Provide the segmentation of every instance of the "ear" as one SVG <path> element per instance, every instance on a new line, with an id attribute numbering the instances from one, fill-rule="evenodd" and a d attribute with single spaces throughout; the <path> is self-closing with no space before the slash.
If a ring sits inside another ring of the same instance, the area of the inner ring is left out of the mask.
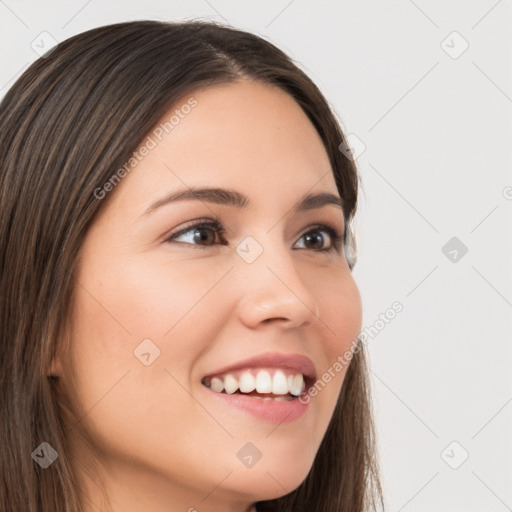
<path id="1" fill-rule="evenodd" d="M 56 357 L 52 360 L 50 370 L 47 376 L 50 377 L 60 377 L 62 374 L 62 366 L 60 360 L 60 358 Z"/>
<path id="2" fill-rule="evenodd" d="M 63 366 L 62 362 L 66 363 L 67 352 L 70 343 L 69 326 L 67 319 L 61 326 L 61 330 L 59 333 L 56 345 L 53 350 L 53 354 L 49 370 L 46 377 L 63 377 L 64 373 L 63 369 L 66 365 L 65 363 Z"/>

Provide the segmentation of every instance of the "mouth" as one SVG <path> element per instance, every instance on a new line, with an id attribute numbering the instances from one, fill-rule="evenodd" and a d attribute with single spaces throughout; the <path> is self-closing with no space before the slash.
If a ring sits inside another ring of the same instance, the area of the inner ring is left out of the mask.
<path id="1" fill-rule="evenodd" d="M 208 396 L 221 408 L 232 407 L 240 412 L 270 423 L 287 423 L 300 419 L 310 408 L 311 397 L 307 393 L 316 380 L 316 371 L 313 362 L 306 356 L 299 354 L 289 354 L 274 352 L 267 352 L 225 367 L 205 376 L 201 380 L 202 387 L 207 389 Z"/>
<path id="2" fill-rule="evenodd" d="M 300 397 L 313 384 L 313 378 L 296 371 L 284 368 L 251 368 L 206 376 L 201 381 L 202 385 L 219 394 L 230 395 L 243 395 L 265 401 L 271 400 L 276 401 L 293 401 Z"/>

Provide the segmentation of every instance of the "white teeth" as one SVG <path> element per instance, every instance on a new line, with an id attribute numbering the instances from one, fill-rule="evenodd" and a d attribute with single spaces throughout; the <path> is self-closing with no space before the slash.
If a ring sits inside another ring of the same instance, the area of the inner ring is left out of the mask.
<path id="1" fill-rule="evenodd" d="M 256 379 L 256 391 L 259 393 L 272 393 L 272 378 L 268 371 L 263 370 L 258 373 Z"/>
<path id="2" fill-rule="evenodd" d="M 276 395 L 273 397 L 259 397 L 252 395 L 256 398 L 269 399 L 275 399 L 279 401 L 292 399 L 289 397 L 282 396 L 290 394 L 294 396 L 298 396 L 305 390 L 305 384 L 303 374 L 287 375 L 281 370 L 276 370 L 272 378 L 268 370 L 260 370 L 255 375 L 249 371 L 245 371 L 240 374 L 237 380 L 232 373 L 228 373 L 222 378 L 215 377 L 211 378 L 204 378 L 203 383 L 214 391 L 220 393 L 224 392 L 228 394 L 234 394 L 238 389 L 242 393 L 250 393 L 254 391 L 258 393 Z"/>
<path id="3" fill-rule="evenodd" d="M 301 374 L 296 374 L 298 375 L 294 375 L 293 380 L 292 386 L 290 386 L 290 393 L 293 395 L 298 396 L 301 394 L 303 387 L 304 382 L 303 375 Z"/>
<path id="4" fill-rule="evenodd" d="M 238 389 L 239 385 L 237 379 L 234 378 L 231 374 L 227 374 L 224 378 L 224 386 L 226 393 L 231 394 L 235 393 Z"/>
<path id="5" fill-rule="evenodd" d="M 272 393 L 276 395 L 286 395 L 289 391 L 287 379 L 283 372 L 279 371 L 275 372 L 272 383 Z"/>
<path id="6" fill-rule="evenodd" d="M 211 381 L 211 389 L 214 391 L 218 392 L 222 392 L 224 389 L 224 381 L 218 378 L 212 378 Z"/>
<path id="7" fill-rule="evenodd" d="M 256 388 L 256 380 L 254 376 L 250 373 L 248 372 L 243 372 L 239 379 L 239 387 L 241 392 L 245 393 L 249 393 L 255 390 Z"/>

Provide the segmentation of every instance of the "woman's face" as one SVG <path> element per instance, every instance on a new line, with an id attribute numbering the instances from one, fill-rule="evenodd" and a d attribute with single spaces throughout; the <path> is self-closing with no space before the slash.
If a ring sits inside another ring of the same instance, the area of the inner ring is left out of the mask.
<path id="1" fill-rule="evenodd" d="M 78 262 L 70 350 L 52 367 L 70 396 L 73 409 L 94 441 L 94 454 L 106 470 L 102 477 L 117 511 L 245 510 L 250 502 L 278 497 L 294 490 L 307 476 L 333 413 L 346 370 L 332 372 L 333 365 L 361 330 L 361 299 L 341 247 L 322 224 L 343 234 L 345 227 L 342 209 L 337 204 L 308 201 L 309 208 L 294 209 L 307 195 L 325 193 L 339 197 L 326 151 L 315 129 L 296 102 L 282 90 L 246 80 L 234 85 L 211 87 L 187 96 L 163 119 L 163 123 L 192 96 L 198 104 L 184 109 L 171 130 L 154 132 L 146 155 L 108 194 L 112 195 L 88 232 Z M 258 385 L 257 389 L 278 395 L 300 386 L 300 373 L 312 374 L 294 355 L 310 358 L 317 380 L 331 367 L 331 379 L 306 406 L 294 401 L 263 400 L 259 397 L 215 391 L 202 383 L 207 376 L 211 386 Z M 226 189 L 244 198 L 245 206 L 225 200 L 228 194 L 164 202 L 169 195 L 198 188 Z M 217 219 L 224 233 L 211 226 L 194 229 L 198 221 L 212 223 Z M 253 365 L 242 361 L 262 354 L 271 358 Z M 85 457 L 76 439 L 74 458 Z M 88 487 L 88 497 L 95 502 L 94 491 Z M 223 371 L 242 362 L 237 371 Z"/>

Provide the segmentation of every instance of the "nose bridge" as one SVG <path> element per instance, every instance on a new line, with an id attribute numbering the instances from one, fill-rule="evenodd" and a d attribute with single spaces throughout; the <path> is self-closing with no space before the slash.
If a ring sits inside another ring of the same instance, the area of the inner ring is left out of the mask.
<path id="1" fill-rule="evenodd" d="M 304 282 L 297 270 L 291 251 L 278 236 L 271 237 L 265 234 L 257 237 L 248 236 L 237 246 L 236 251 L 238 260 L 235 274 L 240 281 L 240 294 L 239 313 L 243 321 L 254 326 L 258 323 L 272 319 L 279 319 L 286 322 L 289 327 L 295 327 L 312 324 L 319 319 L 319 309 L 315 296 Z"/>

